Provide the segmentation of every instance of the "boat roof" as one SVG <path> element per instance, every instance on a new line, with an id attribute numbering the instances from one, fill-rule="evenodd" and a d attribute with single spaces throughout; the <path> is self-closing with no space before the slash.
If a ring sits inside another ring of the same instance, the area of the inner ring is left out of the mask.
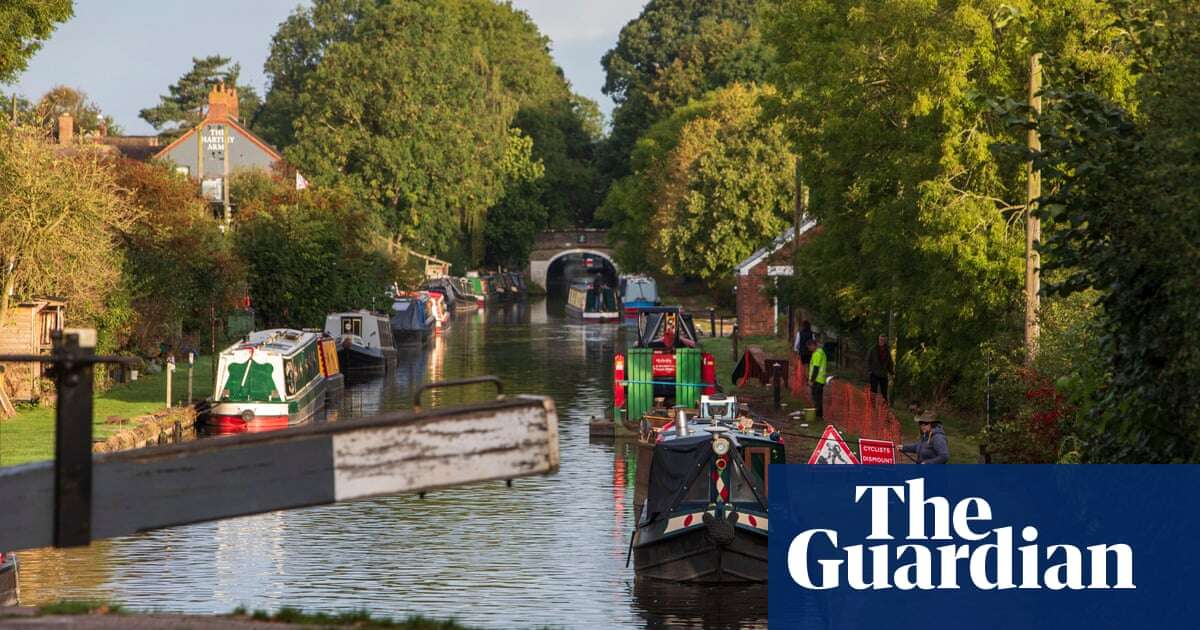
<path id="1" fill-rule="evenodd" d="M 264 352 L 287 356 L 294 354 L 319 338 L 320 334 L 307 331 L 291 329 L 270 329 L 250 332 L 244 339 L 227 348 L 225 352 L 245 350 L 252 349 L 259 352 Z"/>

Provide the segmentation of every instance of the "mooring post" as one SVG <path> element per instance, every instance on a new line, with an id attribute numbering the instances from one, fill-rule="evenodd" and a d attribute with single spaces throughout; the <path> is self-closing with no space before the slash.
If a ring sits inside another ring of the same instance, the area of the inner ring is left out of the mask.
<path id="1" fill-rule="evenodd" d="M 772 362 L 773 399 L 774 409 L 779 410 L 781 407 L 781 364 L 778 362 Z"/>
<path id="2" fill-rule="evenodd" d="M 717 333 L 715 315 L 715 308 L 710 306 L 708 309 L 710 322 L 710 337 L 716 337 Z"/>
<path id="3" fill-rule="evenodd" d="M 173 388 L 173 374 L 175 370 L 175 360 L 174 355 L 169 355 L 164 366 L 166 373 L 166 404 L 167 408 L 171 408 L 173 406 L 172 402 Z"/>
<path id="4" fill-rule="evenodd" d="M 93 363 L 96 340 L 95 330 L 72 330 L 67 332 L 55 331 L 52 336 L 54 346 L 52 352 L 57 397 L 56 408 L 55 489 L 54 543 L 56 547 L 74 547 L 90 545 L 91 533 L 93 407 Z"/>
<path id="5" fill-rule="evenodd" d="M 732 331 L 732 343 L 733 355 L 732 359 L 735 363 L 735 366 L 738 359 L 738 347 L 739 331 L 739 327 L 737 323 L 734 323 Z"/>
<path id="6" fill-rule="evenodd" d="M 188 386 L 187 403 L 190 407 L 193 402 L 193 373 L 194 369 L 195 353 L 189 350 L 188 357 Z"/>

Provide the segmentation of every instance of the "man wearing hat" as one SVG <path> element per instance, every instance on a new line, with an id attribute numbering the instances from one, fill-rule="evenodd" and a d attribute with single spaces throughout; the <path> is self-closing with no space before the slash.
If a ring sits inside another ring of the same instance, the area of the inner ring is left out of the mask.
<path id="1" fill-rule="evenodd" d="M 918 464 L 946 464 L 950 457 L 947 439 L 940 421 L 936 420 L 932 414 L 918 413 L 914 418 L 920 429 L 921 434 L 918 442 L 907 445 L 897 445 L 896 447 L 903 452 L 916 454 Z"/>

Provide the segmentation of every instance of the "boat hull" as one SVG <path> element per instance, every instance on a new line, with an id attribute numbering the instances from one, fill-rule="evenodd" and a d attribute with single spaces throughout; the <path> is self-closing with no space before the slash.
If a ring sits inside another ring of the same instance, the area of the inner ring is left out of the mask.
<path id="1" fill-rule="evenodd" d="M 762 534 L 728 524 L 714 525 L 715 517 L 709 516 L 707 521 L 680 533 L 643 543 L 636 542 L 633 552 L 635 570 L 638 577 L 673 582 L 705 584 L 730 583 L 758 583 L 767 581 L 768 537 Z M 638 528 L 638 538 L 650 537 L 653 525 Z"/>
<path id="2" fill-rule="evenodd" d="M 566 314 L 573 318 L 581 320 L 586 323 L 609 323 L 622 321 L 622 313 L 617 311 L 605 312 L 590 312 L 584 311 L 572 305 L 568 304 L 565 308 Z"/>
<path id="3" fill-rule="evenodd" d="M 338 354 L 338 359 L 342 372 L 351 378 L 359 378 L 383 375 L 389 370 L 395 367 L 397 359 L 396 351 L 392 348 L 375 349 L 354 345 L 339 347 Z"/>
<path id="4" fill-rule="evenodd" d="M 0 607 L 19 605 L 18 572 L 18 561 L 16 556 L 11 554 L 5 554 L 5 560 L 0 566 Z"/>
<path id="5" fill-rule="evenodd" d="M 265 432 L 277 430 L 309 422 L 326 408 L 326 379 L 322 377 L 311 384 L 301 394 L 294 404 L 286 402 L 235 402 L 219 401 L 213 404 L 206 424 L 209 432 L 216 435 Z"/>
<path id="6" fill-rule="evenodd" d="M 396 344 L 420 344 L 428 341 L 432 333 L 432 327 L 422 330 L 392 328 L 393 337 Z"/>

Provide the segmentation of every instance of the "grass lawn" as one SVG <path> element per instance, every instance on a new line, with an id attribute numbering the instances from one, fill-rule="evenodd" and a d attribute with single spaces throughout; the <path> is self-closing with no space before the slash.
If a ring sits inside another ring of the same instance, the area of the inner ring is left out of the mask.
<path id="1" fill-rule="evenodd" d="M 702 344 L 704 351 L 713 354 L 716 360 L 718 381 L 724 391 L 736 394 L 760 405 L 771 405 L 772 391 L 769 387 L 761 387 L 756 379 L 746 385 L 742 392 L 733 384 L 730 377 L 736 364 L 732 356 L 732 339 L 728 337 L 718 338 L 703 337 Z M 979 444 L 978 435 L 984 425 L 979 419 L 957 414 L 940 415 L 951 453 L 951 463 L 977 463 L 979 454 Z M 758 337 L 746 337 L 739 341 L 739 352 L 752 345 L 762 347 L 769 357 L 789 357 L 790 345 L 783 337 L 762 336 Z M 904 442 L 910 443 L 918 441 L 919 429 L 907 407 L 907 401 L 900 400 L 893 405 L 893 410 L 900 423 Z M 795 410 L 804 406 L 800 399 L 792 399 L 785 389 L 782 401 L 788 406 L 782 411 Z M 861 375 L 840 371 L 835 368 L 830 371 L 835 376 L 862 385 Z M 821 428 L 810 428 L 810 432 L 819 432 Z"/>
<path id="2" fill-rule="evenodd" d="M 29 406 L 18 408 L 18 414 L 13 418 L 0 422 L 0 467 L 54 458 L 55 409 L 51 407 Z M 96 396 L 94 402 L 94 435 L 96 439 L 102 439 L 125 427 L 107 421 L 109 417 L 115 416 L 125 419 L 156 412 L 166 407 L 166 373 L 144 375 L 138 381 L 116 386 Z M 212 359 L 208 356 L 197 357 L 193 379 L 193 399 L 198 400 L 206 398 L 212 394 Z M 184 362 L 174 374 L 173 399 L 176 403 L 187 402 L 187 370 Z"/>

